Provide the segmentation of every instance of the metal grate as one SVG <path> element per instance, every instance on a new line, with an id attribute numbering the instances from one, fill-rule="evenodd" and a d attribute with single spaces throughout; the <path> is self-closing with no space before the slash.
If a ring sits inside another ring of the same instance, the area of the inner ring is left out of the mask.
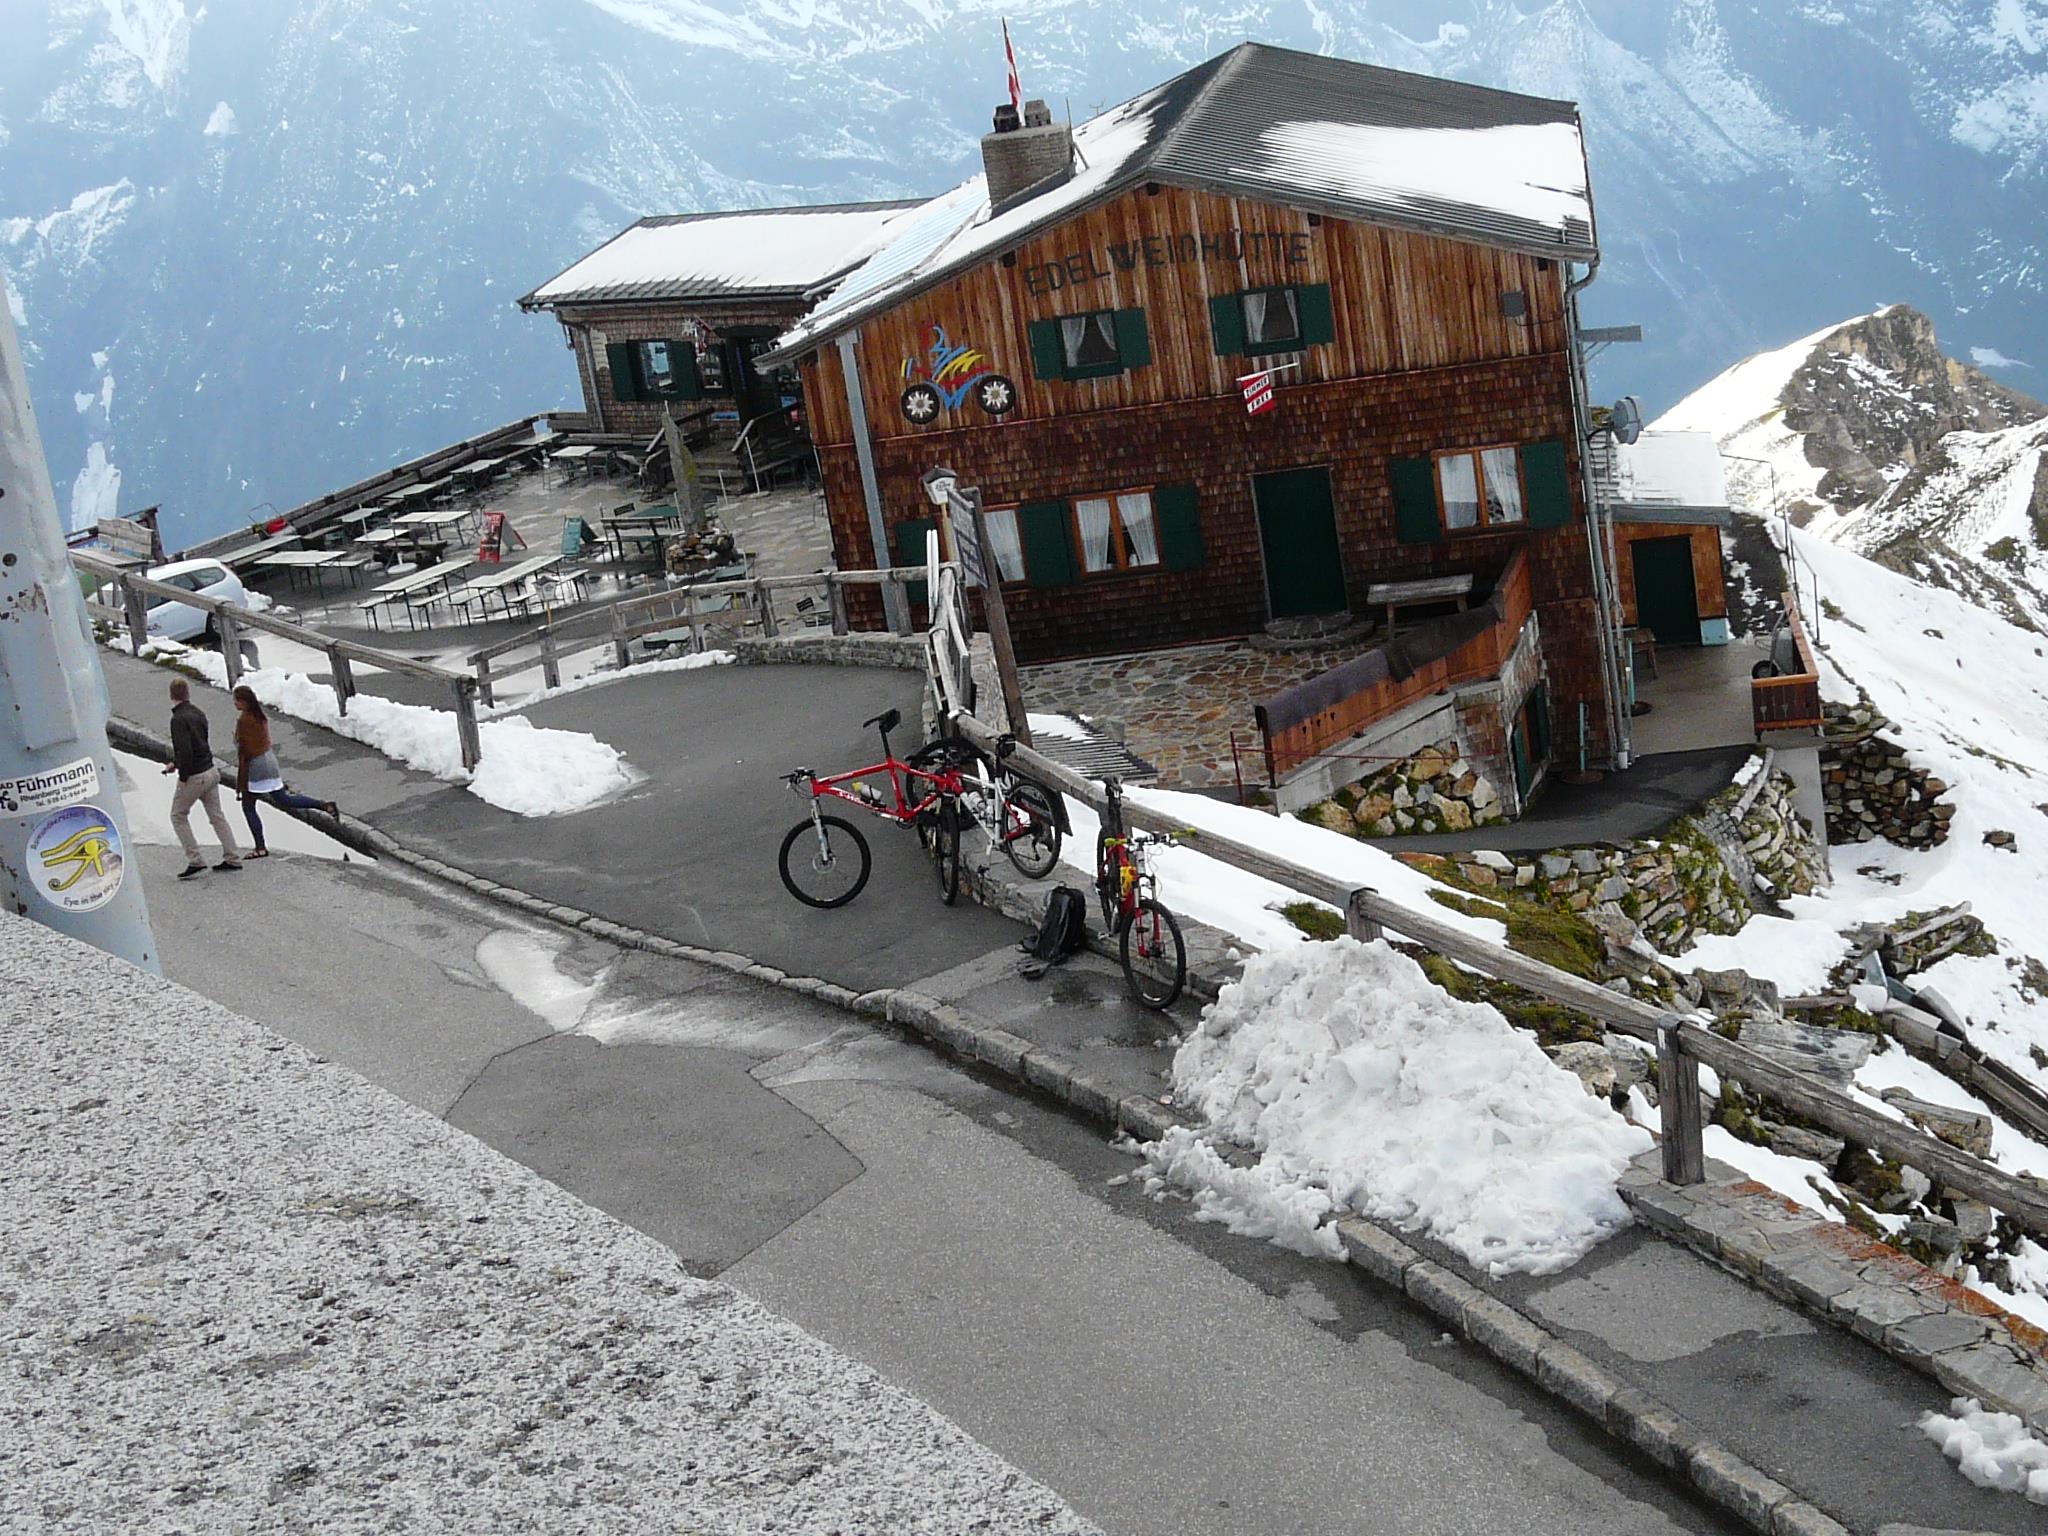
<path id="1" fill-rule="evenodd" d="M 1112 776 L 1128 782 L 1152 781 L 1159 777 L 1159 769 L 1131 753 L 1125 746 L 1070 714 L 1063 713 L 1058 717 L 1081 736 L 1033 731 L 1033 745 L 1041 754 L 1091 780 Z"/>

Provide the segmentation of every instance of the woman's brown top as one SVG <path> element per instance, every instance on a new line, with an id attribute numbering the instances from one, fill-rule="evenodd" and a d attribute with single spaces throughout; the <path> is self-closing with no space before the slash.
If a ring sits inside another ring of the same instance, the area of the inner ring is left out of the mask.
<path id="1" fill-rule="evenodd" d="M 239 763 L 246 764 L 271 749 L 272 744 L 266 721 L 248 710 L 238 714 L 235 730 L 235 738 Z"/>

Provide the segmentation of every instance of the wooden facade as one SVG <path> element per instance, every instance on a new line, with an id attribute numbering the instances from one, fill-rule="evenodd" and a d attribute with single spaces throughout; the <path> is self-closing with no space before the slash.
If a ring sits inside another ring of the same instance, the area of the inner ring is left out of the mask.
<path id="1" fill-rule="evenodd" d="M 1616 586 L 1625 625 L 1633 627 L 1643 623 L 1637 592 L 1635 545 L 1640 542 L 1662 540 L 1685 540 L 1688 547 L 1697 619 L 1704 622 L 1715 620 L 1727 621 L 1728 609 L 1723 555 L 1718 526 L 1707 524 L 1676 524 L 1652 521 L 1631 521 L 1618 516 L 1613 524 L 1616 559 Z"/>
<path id="2" fill-rule="evenodd" d="M 798 319 L 806 305 L 801 299 L 777 300 L 721 297 L 697 299 L 607 300 L 557 305 L 557 315 L 576 359 L 578 375 L 593 431 L 651 436 L 661 428 L 664 402 L 679 411 L 708 404 L 718 425 L 716 439 L 729 444 L 746 422 L 764 415 L 778 415 L 793 398 L 797 380 L 792 370 L 761 370 L 752 358 Z M 685 397 L 665 402 L 615 378 L 618 348 L 645 341 L 695 348 L 697 371 L 707 383 Z"/>
<path id="3" fill-rule="evenodd" d="M 1016 508 L 1028 571 L 1005 592 L 1018 652 L 1025 661 L 1107 654 L 1259 633 L 1279 612 L 1276 565 L 1298 554 L 1275 535 L 1264 492 L 1291 472 L 1323 472 L 1335 538 L 1306 561 L 1328 572 L 1330 605 L 1364 614 L 1371 583 L 1472 571 L 1482 595 L 1518 554 L 1525 554 L 1556 709 L 1588 708 L 1598 754 L 1606 740 L 1596 606 L 1581 498 L 1563 264 L 1527 254 L 1156 183 L 1083 211 L 860 322 L 853 346 L 892 559 L 917 552 L 931 513 L 919 477 L 946 463 L 993 508 Z M 1063 501 L 1148 490 L 1160 520 L 1158 560 L 1138 568 L 1087 573 L 1056 560 L 1048 581 L 1025 528 Z M 804 386 L 841 567 L 875 562 L 838 340 L 828 340 L 803 358 Z M 1436 498 L 1433 454 L 1494 447 L 1522 466 L 1520 521 L 1449 531 Z M 1098 377 L 1061 376 L 1046 352 L 1046 321 L 1098 311 L 1115 315 L 1125 367 Z M 1303 345 L 1256 355 L 1231 349 L 1227 318 L 1247 290 L 1294 289 L 1303 315 Z M 1279 365 L 1276 409 L 1248 416 L 1238 381 L 1253 370 Z M 975 374 L 1008 384 L 996 412 L 976 390 L 953 393 Z"/>

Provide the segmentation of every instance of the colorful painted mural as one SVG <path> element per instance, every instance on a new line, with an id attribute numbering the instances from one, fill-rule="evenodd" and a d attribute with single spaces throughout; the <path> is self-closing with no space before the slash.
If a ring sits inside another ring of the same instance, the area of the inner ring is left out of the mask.
<path id="1" fill-rule="evenodd" d="M 943 410 L 958 410 L 971 395 L 982 411 L 995 418 L 1006 414 L 1016 405 L 1016 387 L 1007 377 L 995 371 L 988 355 L 973 346 L 952 344 L 943 327 L 932 323 L 924 328 L 925 355 L 903 358 L 901 373 L 906 385 L 899 400 L 903 415 L 914 424 L 923 425 L 935 421 Z"/>

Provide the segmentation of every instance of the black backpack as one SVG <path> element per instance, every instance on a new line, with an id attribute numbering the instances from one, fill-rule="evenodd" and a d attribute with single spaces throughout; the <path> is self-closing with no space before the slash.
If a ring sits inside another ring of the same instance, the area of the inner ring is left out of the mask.
<path id="1" fill-rule="evenodd" d="M 1027 976 L 1041 975 L 1047 967 L 1061 963 L 1085 946 L 1088 900 L 1086 893 L 1077 887 L 1062 884 L 1051 893 L 1040 927 L 1034 935 L 1022 945 L 1026 958 L 1019 968 Z"/>

